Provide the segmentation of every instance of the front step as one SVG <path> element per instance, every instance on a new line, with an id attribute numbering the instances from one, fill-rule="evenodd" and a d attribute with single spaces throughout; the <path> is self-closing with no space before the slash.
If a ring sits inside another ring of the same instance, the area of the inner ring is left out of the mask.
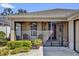
<path id="1" fill-rule="evenodd" d="M 51 46 L 60 46 L 59 41 L 55 40 L 56 41 L 52 41 Z"/>
<path id="2" fill-rule="evenodd" d="M 52 40 L 48 40 L 44 46 L 60 46 L 60 45 L 59 41 L 55 40 L 50 41 Z"/>

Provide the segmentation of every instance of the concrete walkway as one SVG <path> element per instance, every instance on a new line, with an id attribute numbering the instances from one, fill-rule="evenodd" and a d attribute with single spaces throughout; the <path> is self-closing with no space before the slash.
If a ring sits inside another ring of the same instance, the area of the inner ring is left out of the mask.
<path id="1" fill-rule="evenodd" d="M 46 56 L 79 56 L 79 54 L 72 50 L 66 47 L 44 47 L 43 50 L 43 55 Z"/>

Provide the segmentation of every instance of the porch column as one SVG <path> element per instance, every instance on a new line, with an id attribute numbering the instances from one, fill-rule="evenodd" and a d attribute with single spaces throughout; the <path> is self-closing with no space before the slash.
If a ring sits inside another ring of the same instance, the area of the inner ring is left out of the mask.
<path id="1" fill-rule="evenodd" d="M 52 45 L 52 21 L 51 23 L 51 47 Z"/>
<path id="2" fill-rule="evenodd" d="M 69 27 L 68 25 L 69 29 L 69 48 L 73 50 L 74 48 L 74 21 L 72 20 L 73 21 L 69 21 Z"/>
<path id="3" fill-rule="evenodd" d="M 51 23 L 51 32 L 52 30 L 52 21 Z"/>
<path id="4" fill-rule="evenodd" d="M 11 33 L 10 40 L 12 41 L 16 40 L 15 35 L 15 31 L 14 27 L 15 27 L 14 21 L 11 21 L 11 25 L 10 23 L 11 29 Z"/>
<path id="5" fill-rule="evenodd" d="M 52 35 L 52 22 L 50 22 L 50 26 L 51 28 L 50 29 Z M 52 37 L 51 38 L 52 40 Z"/>

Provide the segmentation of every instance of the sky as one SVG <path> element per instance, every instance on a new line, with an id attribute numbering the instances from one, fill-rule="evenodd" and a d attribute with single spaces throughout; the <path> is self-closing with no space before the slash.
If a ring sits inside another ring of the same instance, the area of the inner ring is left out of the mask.
<path id="1" fill-rule="evenodd" d="M 18 9 L 24 9 L 28 11 L 28 12 L 32 12 L 44 10 L 53 9 L 59 8 L 64 9 L 79 9 L 79 3 L 1 3 L 0 6 L 0 12 L 2 12 L 4 8 L 11 8 L 14 12 Z"/>

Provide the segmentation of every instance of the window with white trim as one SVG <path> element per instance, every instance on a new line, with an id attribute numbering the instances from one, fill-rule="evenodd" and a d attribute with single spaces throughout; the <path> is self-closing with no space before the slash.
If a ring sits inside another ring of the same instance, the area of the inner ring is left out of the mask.
<path id="1" fill-rule="evenodd" d="M 31 36 L 37 36 L 37 23 L 36 22 L 32 22 L 31 25 Z"/>

